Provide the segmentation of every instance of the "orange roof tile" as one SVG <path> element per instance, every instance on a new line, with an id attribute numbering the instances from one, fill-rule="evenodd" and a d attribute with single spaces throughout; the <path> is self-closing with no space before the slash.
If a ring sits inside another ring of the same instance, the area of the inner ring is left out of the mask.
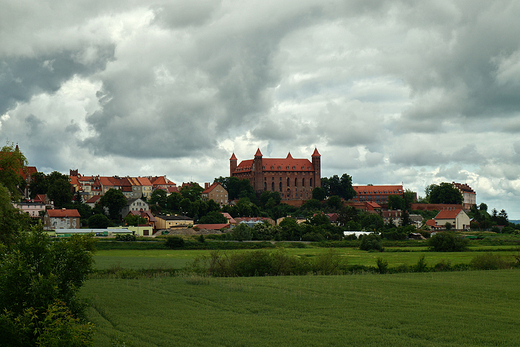
<path id="1" fill-rule="evenodd" d="M 444 210 L 440 211 L 434 219 L 454 219 L 461 213 L 462 209 L 460 208 L 458 209 L 454 209 Z"/>
<path id="2" fill-rule="evenodd" d="M 314 167 L 312 163 L 307 159 L 296 159 L 292 158 L 268 158 L 262 159 L 263 170 L 266 171 L 314 171 Z M 240 163 L 235 170 L 234 173 L 243 172 L 247 172 L 252 170 L 253 162 L 252 158 L 249 160 L 245 160 Z"/>
<path id="3" fill-rule="evenodd" d="M 403 187 L 402 185 L 375 185 L 371 186 L 365 185 L 361 186 L 357 185 L 352 187 L 356 191 L 357 195 L 374 194 L 401 194 L 404 192 Z"/>
<path id="4" fill-rule="evenodd" d="M 321 157 L 320 153 L 318 151 L 316 147 L 312 155 L 312 157 Z"/>
<path id="5" fill-rule="evenodd" d="M 47 210 L 47 214 L 52 218 L 80 218 L 80 215 L 77 209 L 49 209 L 51 210 Z"/>
<path id="6" fill-rule="evenodd" d="M 231 160 L 237 160 L 237 158 L 234 153 L 233 153 L 230 159 Z"/>

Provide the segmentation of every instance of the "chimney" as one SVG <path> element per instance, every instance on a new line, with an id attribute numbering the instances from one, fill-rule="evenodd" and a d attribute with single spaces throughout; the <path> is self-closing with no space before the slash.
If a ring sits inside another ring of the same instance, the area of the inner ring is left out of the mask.
<path id="1" fill-rule="evenodd" d="M 205 189 L 208 189 L 210 187 L 210 183 L 208 182 L 206 182 L 205 185 Z"/>

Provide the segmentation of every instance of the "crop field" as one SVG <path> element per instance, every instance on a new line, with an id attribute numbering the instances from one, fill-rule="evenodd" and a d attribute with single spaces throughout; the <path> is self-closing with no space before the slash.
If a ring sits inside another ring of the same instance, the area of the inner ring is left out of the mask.
<path id="1" fill-rule="evenodd" d="M 410 247 L 403 249 L 389 248 L 384 252 L 368 252 L 353 248 L 334 248 L 350 265 L 357 265 L 374 266 L 378 257 L 388 261 L 390 267 L 402 265 L 414 265 L 424 254 L 427 265 L 432 266 L 444 260 L 450 261 L 452 265 L 461 264 L 469 264 L 473 257 L 491 251 L 510 259 L 514 254 L 518 255 L 520 251 L 511 251 L 509 247 L 502 247 L 498 246 L 486 247 L 481 246 L 470 252 L 429 252 L 426 247 Z M 180 269 L 190 263 L 197 257 L 209 255 L 211 251 L 207 250 L 100 250 L 94 256 L 96 269 L 105 270 L 115 266 L 127 269 L 174 268 Z M 312 257 L 329 250 L 325 248 L 285 248 L 286 252 L 290 255 L 296 255 L 302 257 Z M 221 251 L 224 252 L 249 252 L 253 250 L 238 250 L 236 251 Z M 500 249 L 509 249 L 504 252 Z"/>
<path id="2" fill-rule="evenodd" d="M 82 296 L 89 298 L 92 304 L 87 313 L 90 319 L 96 326 L 95 346 L 123 345 L 142 346 L 362 346 L 517 346 L 520 335 L 520 270 L 500 270 L 494 271 L 433 272 L 384 275 L 309 276 L 226 278 L 209 278 L 193 276 L 163 277 L 135 279 L 89 279 L 81 290 Z"/>

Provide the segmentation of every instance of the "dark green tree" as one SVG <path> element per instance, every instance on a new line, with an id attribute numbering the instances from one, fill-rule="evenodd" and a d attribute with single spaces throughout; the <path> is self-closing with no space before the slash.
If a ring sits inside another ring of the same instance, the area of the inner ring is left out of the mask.
<path id="1" fill-rule="evenodd" d="M 334 195 L 332 196 L 331 196 L 327 199 L 326 204 L 330 209 L 337 210 L 341 209 L 342 205 L 343 205 L 340 197 L 335 195 Z"/>
<path id="2" fill-rule="evenodd" d="M 147 224 L 147 220 L 138 215 L 135 215 L 129 214 L 124 218 L 126 225 L 131 226 L 137 226 Z"/>
<path id="3" fill-rule="evenodd" d="M 31 175 L 31 181 L 29 185 L 30 195 L 30 196 L 33 200 L 38 194 L 47 194 L 48 190 L 48 182 L 47 177 L 44 173 L 40 172 L 37 172 Z"/>
<path id="4" fill-rule="evenodd" d="M 405 206 L 405 202 L 402 196 L 398 195 L 390 195 L 388 198 L 388 209 L 391 210 L 403 210 Z"/>
<path id="5" fill-rule="evenodd" d="M 149 202 L 149 205 L 156 205 L 161 207 L 162 208 L 166 208 L 167 206 L 167 194 L 165 190 L 161 189 L 156 189 L 156 190 L 152 192 Z"/>
<path id="6" fill-rule="evenodd" d="M 110 225 L 110 221 L 106 215 L 102 214 L 95 214 L 88 219 L 88 224 L 89 228 L 96 228 L 105 229 Z"/>
<path id="7" fill-rule="evenodd" d="M 429 195 L 427 197 L 428 201 L 433 204 L 462 204 L 463 199 L 462 195 L 459 190 L 449 183 L 444 182 L 437 185 L 430 185 L 426 190 Z"/>
<path id="8" fill-rule="evenodd" d="M 192 202 L 199 200 L 201 200 L 201 195 L 204 190 L 199 184 L 194 182 L 191 182 L 186 185 L 185 185 L 180 189 L 180 193 L 183 197 L 188 199 Z"/>
<path id="9" fill-rule="evenodd" d="M 322 201 L 326 199 L 327 194 L 324 188 L 320 187 L 315 187 L 312 191 L 312 199 L 319 200 L 317 201 Z"/>
<path id="10" fill-rule="evenodd" d="M 15 240 L 20 231 L 25 231 L 29 228 L 30 219 L 29 215 L 13 207 L 10 200 L 10 191 L 0 183 L 0 243 L 6 245 L 11 245 Z"/>
<path id="11" fill-rule="evenodd" d="M 450 231 L 446 231 L 437 233 L 431 237 L 428 241 L 428 245 L 433 251 L 442 252 L 455 252 L 466 251 L 468 244 L 468 240 Z"/>
<path id="12" fill-rule="evenodd" d="M 122 208 L 127 205 L 127 201 L 124 195 L 120 190 L 116 189 L 109 189 L 100 199 L 101 206 L 108 209 L 109 217 L 112 221 L 120 221 L 120 215 Z"/>
<path id="13" fill-rule="evenodd" d="M 216 211 L 212 211 L 203 217 L 199 219 L 198 223 L 201 224 L 224 224 L 228 223 L 228 221 L 226 217 L 220 212 Z"/>
<path id="14" fill-rule="evenodd" d="M 340 178 L 336 175 L 329 178 L 325 177 L 321 179 L 321 183 L 322 187 L 325 191 L 327 196 L 336 195 L 348 201 L 356 196 L 356 193 L 352 186 L 352 177 L 345 173 Z"/>

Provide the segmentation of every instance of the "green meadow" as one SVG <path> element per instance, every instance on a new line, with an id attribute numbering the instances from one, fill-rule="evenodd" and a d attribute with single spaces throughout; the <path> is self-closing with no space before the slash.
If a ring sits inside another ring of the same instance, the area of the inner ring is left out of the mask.
<path id="1" fill-rule="evenodd" d="M 478 247 L 470 247 L 470 252 L 429 252 L 426 247 L 409 247 L 405 248 L 391 247 L 386 248 L 385 252 L 368 252 L 353 248 L 333 248 L 351 265 L 375 266 L 377 257 L 388 261 L 390 267 L 402 265 L 413 265 L 423 256 L 430 267 L 442 261 L 450 261 L 452 265 L 461 264 L 469 264 L 472 258 L 478 255 L 488 253 L 492 251 L 508 259 L 514 255 L 518 255 L 520 251 L 512 251 L 510 246 L 480 246 Z M 180 269 L 192 262 L 195 258 L 209 255 L 211 251 L 207 250 L 168 250 L 98 250 L 94 256 L 96 269 L 104 270 L 116 267 L 135 270 L 142 269 L 163 268 L 167 269 L 172 268 Z M 307 248 L 285 248 L 287 254 L 302 257 L 313 257 L 329 250 L 327 248 L 309 247 Z M 235 251 L 220 251 L 223 252 L 251 252 L 255 250 L 237 250 Z"/>
<path id="2" fill-rule="evenodd" d="M 433 272 L 384 275 L 304 276 L 228 278 L 212 278 L 185 276 L 127 279 L 104 278 L 88 280 L 81 291 L 82 296 L 89 298 L 92 305 L 88 310 L 88 317 L 96 325 L 95 346 L 368 346 L 517 346 L 520 335 L 520 270 L 500 270 L 494 271 Z"/>

